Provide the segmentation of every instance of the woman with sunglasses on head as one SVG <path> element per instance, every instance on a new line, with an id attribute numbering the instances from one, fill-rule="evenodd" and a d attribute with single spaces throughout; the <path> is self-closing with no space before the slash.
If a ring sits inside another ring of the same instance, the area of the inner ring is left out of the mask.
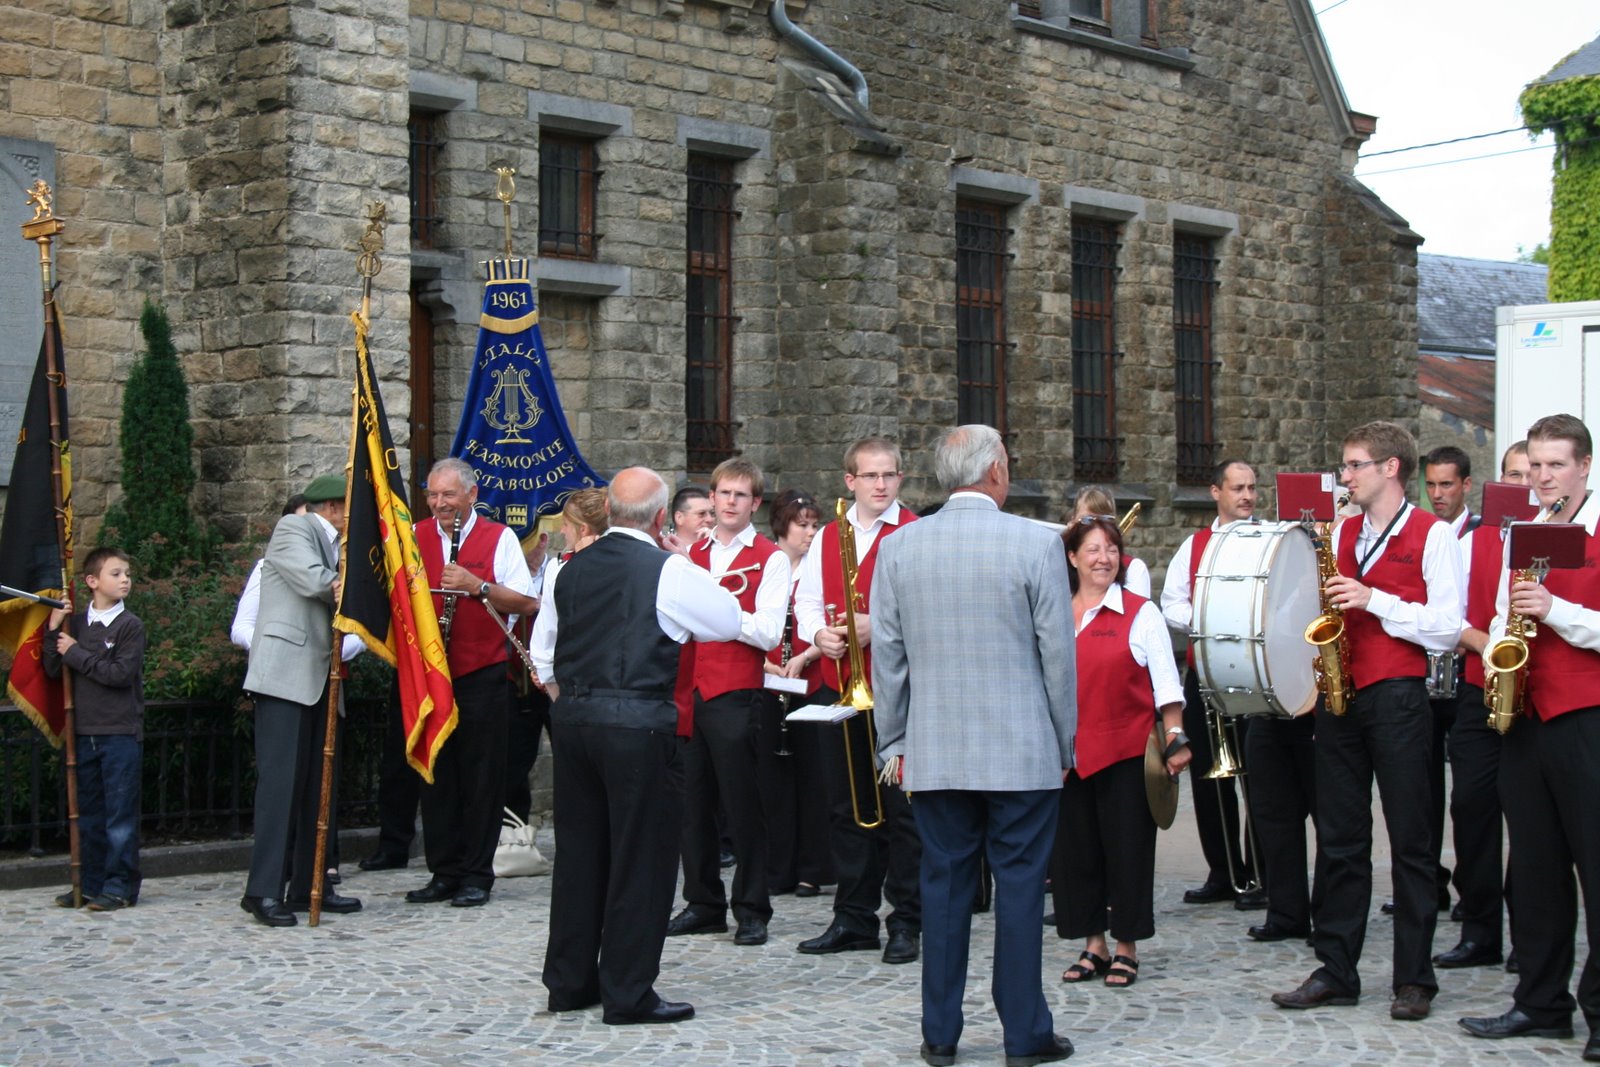
<path id="1" fill-rule="evenodd" d="M 800 566 L 822 522 L 821 508 L 810 495 L 792 488 L 780 494 L 772 506 L 770 520 L 774 540 L 789 559 L 794 577 L 782 642 L 768 654 L 764 669 L 767 674 L 806 682 L 805 695 L 791 695 L 785 702 L 776 691 L 769 691 L 760 752 L 763 788 L 769 809 L 769 883 L 775 893 L 793 889 L 797 896 L 817 896 L 821 886 L 834 882 L 829 839 L 829 817 L 819 745 L 830 735 L 812 724 L 785 729 L 782 719 L 787 710 L 805 705 L 821 685 L 820 652 L 799 634 L 794 615 L 794 585 L 798 585 Z"/>
<path id="2" fill-rule="evenodd" d="M 1073 590 L 1079 715 L 1074 767 L 1063 784 L 1056 848 L 1052 863 L 1052 889 L 1060 937 L 1085 939 L 1082 955 L 1062 976 L 1070 984 L 1101 977 L 1107 986 L 1124 989 L 1136 982 L 1139 964 L 1137 942 L 1153 934 L 1153 879 L 1157 827 L 1145 796 L 1144 757 L 1147 740 L 1158 723 L 1168 774 L 1177 775 L 1191 757 L 1182 726 L 1183 690 L 1161 614 L 1146 598 L 1123 588 L 1126 574 L 1121 535 L 1113 518 L 1090 514 L 1072 523 L 1063 535 Z M 1107 910 L 1115 952 L 1107 947 Z"/>
<path id="3" fill-rule="evenodd" d="M 1108 487 L 1092 484 L 1080 487 L 1074 503 L 1074 509 L 1069 522 L 1074 522 L 1087 516 L 1109 517 L 1115 525 L 1117 519 L 1116 500 Z M 1123 549 L 1122 560 L 1127 573 L 1121 584 L 1127 589 L 1147 599 L 1152 598 L 1152 582 L 1148 565 Z"/>

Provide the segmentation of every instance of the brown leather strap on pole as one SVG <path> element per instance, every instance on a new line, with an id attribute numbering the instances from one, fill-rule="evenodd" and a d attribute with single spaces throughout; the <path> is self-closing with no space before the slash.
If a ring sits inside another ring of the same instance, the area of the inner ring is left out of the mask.
<path id="1" fill-rule="evenodd" d="M 309 914 L 309 925 L 313 927 L 319 925 L 325 883 L 327 846 L 338 713 L 341 680 L 340 676 L 342 635 L 334 630 L 332 640 L 323 757 L 318 809 L 312 885 Z"/>

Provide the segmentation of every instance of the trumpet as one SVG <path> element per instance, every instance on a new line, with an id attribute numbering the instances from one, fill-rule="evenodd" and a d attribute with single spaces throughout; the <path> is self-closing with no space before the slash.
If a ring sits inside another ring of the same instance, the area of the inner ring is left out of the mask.
<path id="1" fill-rule="evenodd" d="M 1531 656 L 1531 642 L 1537 634 L 1537 625 L 1533 619 L 1509 611 L 1505 635 L 1485 653 L 1485 678 L 1484 701 L 1489 710 L 1488 724 L 1502 735 L 1506 734 L 1522 713 L 1528 664 Z M 1510 584 L 1542 581 L 1546 568 L 1514 570 L 1510 576 Z M 1546 521 L 1554 518 L 1562 511 L 1569 498 L 1563 497 L 1551 506 Z"/>
<path id="2" fill-rule="evenodd" d="M 876 738 L 873 723 L 873 700 L 856 622 L 857 583 L 859 570 L 853 528 L 847 517 L 848 501 L 837 499 L 836 512 L 844 593 L 844 614 L 848 662 L 848 680 L 841 685 L 841 699 L 838 707 L 852 707 L 862 719 L 867 749 L 864 758 L 872 785 L 874 812 L 871 818 L 864 817 L 857 782 L 855 749 L 847 721 L 842 723 L 852 815 L 857 825 L 864 829 L 874 829 L 884 823 L 884 807 L 879 775 L 870 772 L 876 751 Z"/>
<path id="3" fill-rule="evenodd" d="M 1318 562 L 1318 587 L 1322 613 L 1307 626 L 1303 638 L 1316 649 L 1317 654 L 1313 664 L 1318 690 L 1324 695 L 1326 709 L 1336 716 L 1345 714 L 1350 693 L 1353 689 L 1349 671 L 1349 652 L 1342 610 L 1325 592 L 1326 583 L 1338 574 L 1333 547 L 1333 523 L 1327 523 L 1313 534 Z M 1347 496 L 1342 498 L 1338 506 L 1343 507 Z"/>

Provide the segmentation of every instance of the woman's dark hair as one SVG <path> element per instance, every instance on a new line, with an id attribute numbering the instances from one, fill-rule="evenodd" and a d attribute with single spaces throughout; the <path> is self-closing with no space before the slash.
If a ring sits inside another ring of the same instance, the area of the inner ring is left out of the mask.
<path id="1" fill-rule="evenodd" d="M 822 512 L 816 501 L 808 494 L 798 489 L 788 489 L 781 493 L 771 507 L 770 523 L 775 539 L 781 539 L 785 537 L 791 525 L 810 511 L 820 523 L 822 516 Z"/>
<path id="2" fill-rule="evenodd" d="M 1118 554 L 1119 559 L 1115 582 L 1125 583 L 1127 567 L 1121 532 L 1115 520 L 1104 516 L 1092 515 L 1082 517 L 1069 525 L 1061 535 L 1065 552 L 1068 556 L 1070 587 L 1074 593 L 1079 589 L 1079 577 L 1076 568 L 1071 565 L 1070 554 L 1078 552 L 1090 533 L 1097 529 L 1104 532 Z"/>

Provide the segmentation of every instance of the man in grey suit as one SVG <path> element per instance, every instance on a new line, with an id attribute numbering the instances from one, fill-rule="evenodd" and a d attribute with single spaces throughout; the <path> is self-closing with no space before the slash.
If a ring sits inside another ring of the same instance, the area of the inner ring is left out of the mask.
<path id="1" fill-rule="evenodd" d="M 327 474 L 314 479 L 305 492 L 307 513 L 284 515 L 275 528 L 262 564 L 259 608 L 244 687 L 254 697 L 257 782 L 254 807 L 254 839 L 246 891 L 240 906 L 260 923 L 275 927 L 296 925 L 294 911 L 308 908 L 314 869 L 315 826 L 320 797 L 320 752 L 324 729 L 333 633 L 331 622 L 338 589 L 339 537 L 344 527 L 346 482 L 342 476 Z M 358 899 L 325 892 L 321 909 L 337 913 L 355 912 L 362 906 Z"/>
<path id="2" fill-rule="evenodd" d="M 1008 461 L 1000 435 L 988 426 L 966 425 L 947 434 L 936 452 L 936 475 L 950 498 L 940 511 L 883 542 L 872 584 L 874 619 L 873 681 L 879 754 L 889 775 L 900 774 L 922 836 L 923 1058 L 930 1065 L 953 1064 L 960 1035 L 973 901 L 978 893 L 980 851 L 994 872 L 996 925 L 993 994 L 1003 1028 L 1007 1067 L 1024 1067 L 1067 1058 L 1072 1044 L 1055 1034 L 1041 985 L 1043 891 L 1057 825 L 1059 788 L 1072 762 L 1077 716 L 1074 628 L 1068 573 L 1060 538 L 1047 528 L 999 511 L 1009 490 Z"/>

